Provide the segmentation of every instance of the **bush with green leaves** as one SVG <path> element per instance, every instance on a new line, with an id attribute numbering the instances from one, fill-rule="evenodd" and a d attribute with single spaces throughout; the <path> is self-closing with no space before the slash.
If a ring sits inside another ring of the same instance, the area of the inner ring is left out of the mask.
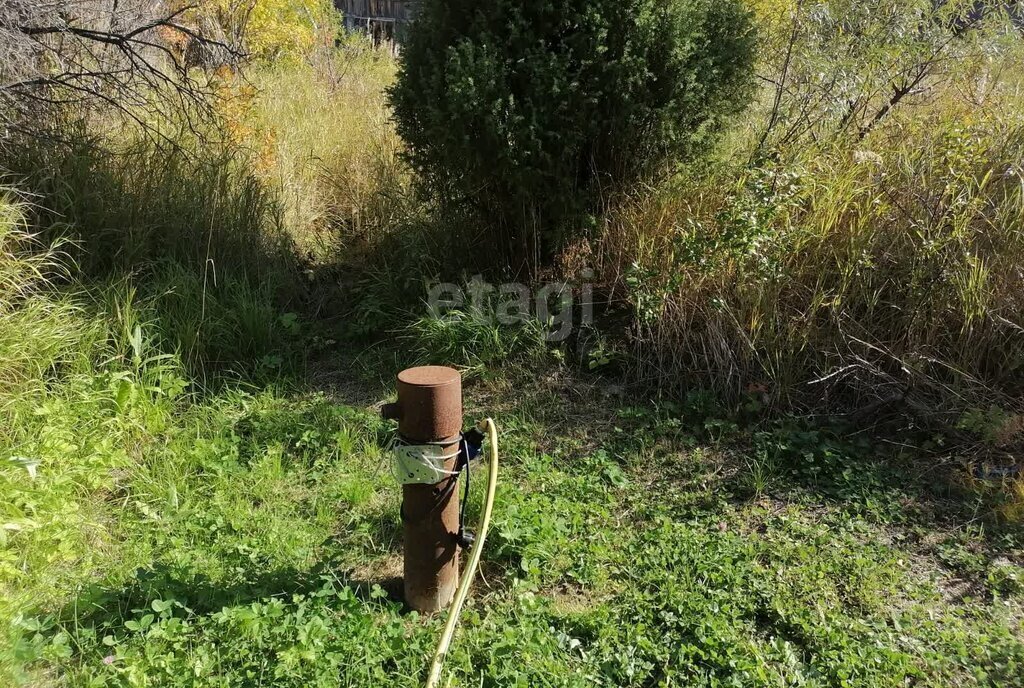
<path id="1" fill-rule="evenodd" d="M 425 0 L 403 53 L 399 80 L 390 92 L 398 130 L 409 146 L 409 158 L 430 195 L 446 207 L 471 208 L 473 221 L 484 221 L 491 231 L 473 236 L 497 240 L 494 257 L 512 259 L 514 266 L 546 260 L 597 208 L 601 197 L 616 189 L 670 168 L 707 148 L 725 117 L 741 108 L 748 98 L 755 35 L 748 14 L 737 0 L 567 0 L 526 3 L 502 0 L 482 4 L 465 0 Z"/>

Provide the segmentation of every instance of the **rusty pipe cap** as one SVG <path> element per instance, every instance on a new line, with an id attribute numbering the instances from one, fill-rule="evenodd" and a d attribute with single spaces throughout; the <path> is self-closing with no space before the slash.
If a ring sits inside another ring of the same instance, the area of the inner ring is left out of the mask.
<path id="1" fill-rule="evenodd" d="M 404 370 L 398 376 L 398 402 L 382 408 L 383 417 L 399 421 L 399 431 L 408 441 L 437 442 L 459 436 L 462 428 L 462 407 L 461 374 L 453 368 L 438 366 L 425 366 Z"/>
<path id="2" fill-rule="evenodd" d="M 443 387 L 451 385 L 461 385 L 461 374 L 453 368 L 441 366 L 424 366 L 407 369 L 398 374 L 398 383 L 416 387 Z"/>

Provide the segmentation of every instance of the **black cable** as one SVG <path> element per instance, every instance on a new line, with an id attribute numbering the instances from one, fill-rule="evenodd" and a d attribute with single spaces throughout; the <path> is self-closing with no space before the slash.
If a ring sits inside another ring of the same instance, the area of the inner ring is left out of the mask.
<path id="1" fill-rule="evenodd" d="M 464 435 L 463 442 L 463 450 L 461 454 L 462 467 L 466 475 L 466 479 L 463 498 L 460 510 L 460 514 L 459 529 L 457 537 L 457 542 L 460 547 L 465 550 L 469 550 L 473 547 L 475 540 L 475 534 L 465 528 L 466 516 L 466 511 L 470 494 L 470 476 L 471 472 L 470 463 L 470 447 L 468 441 Z"/>
<path id="2" fill-rule="evenodd" d="M 431 516 L 444 504 L 445 504 L 455 490 L 458 484 L 458 476 L 451 476 L 447 478 L 448 483 L 435 502 L 433 507 L 427 512 L 426 516 Z M 400 516 L 403 522 L 409 522 L 404 510 L 404 500 L 400 508 Z"/>
<path id="3" fill-rule="evenodd" d="M 469 500 L 470 492 L 470 473 L 469 450 L 468 443 L 463 436 L 462 443 L 462 452 L 460 455 L 460 461 L 463 465 L 464 471 L 466 477 L 462 503 L 460 507 L 460 521 L 459 525 L 460 533 L 464 531 L 467 504 Z"/>
<path id="4" fill-rule="evenodd" d="M 465 528 L 466 518 L 466 512 L 471 490 L 470 473 L 470 446 L 466 436 L 462 435 L 460 441 L 460 450 L 455 469 L 458 473 L 449 477 L 447 484 L 426 516 L 432 516 L 440 506 L 446 503 L 457 487 L 459 478 L 464 471 L 465 475 L 465 482 L 462 502 L 460 507 L 458 531 L 456 535 L 456 540 L 460 547 L 467 550 L 472 548 L 476 536 Z M 403 500 L 400 510 L 400 516 L 403 522 L 409 522 L 405 512 Z"/>

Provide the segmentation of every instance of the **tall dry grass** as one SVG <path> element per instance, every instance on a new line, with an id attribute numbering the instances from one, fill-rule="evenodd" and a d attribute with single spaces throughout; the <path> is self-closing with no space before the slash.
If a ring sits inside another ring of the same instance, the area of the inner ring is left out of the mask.
<path id="1" fill-rule="evenodd" d="M 892 122 L 861 143 L 840 140 L 795 151 L 773 164 L 736 169 L 720 166 L 691 175 L 655 192 L 626 199 L 610 216 L 598 250 L 603 276 L 637 316 L 632 332 L 634 374 L 672 388 L 702 386 L 732 398 L 756 391 L 779 403 L 820 409 L 822 403 L 862 408 L 884 401 L 914 403 L 923 410 L 949 411 L 991 402 L 1019 405 L 1024 372 L 1024 166 L 1024 117 L 1006 102 L 1007 106 L 965 119 L 962 108 L 941 106 Z"/>
<path id="2" fill-rule="evenodd" d="M 74 366 L 97 333 L 74 302 L 62 297 L 52 285 L 68 276 L 67 257 L 59 251 L 59 246 L 48 246 L 32 233 L 26 219 L 26 201 L 12 190 L 0 188 L 0 418 L 4 418 L 10 408 L 39 390 L 56 370 Z M 0 437 L 4 437 L 5 429 L 0 429 Z"/>
<path id="3" fill-rule="evenodd" d="M 258 141 L 257 166 L 265 180 L 281 191 L 287 225 L 304 250 L 318 260 L 366 248 L 419 210 L 412 196 L 410 174 L 401 159 L 402 144 L 394 130 L 386 100 L 386 89 L 394 79 L 397 64 L 389 51 L 375 48 L 361 37 L 351 36 L 332 54 L 312 64 L 270 65 L 252 76 L 254 89 L 245 108 L 229 117 L 243 140 Z"/>
<path id="4" fill-rule="evenodd" d="M 173 146 L 133 129 L 113 131 L 106 124 L 71 118 L 51 135 L 7 140 L 0 148 L 0 170 L 33 199 L 24 209 L 24 222 L 48 242 L 58 241 L 75 270 L 64 291 L 78 295 L 85 289 L 90 309 L 114 311 L 129 293 L 146 305 L 160 349 L 182 357 L 192 372 L 203 376 L 228 369 L 249 370 L 264 357 L 281 358 L 287 327 L 280 322 L 281 314 L 298 308 L 306 292 L 293 239 L 285 227 L 283 205 L 278 195 L 253 169 L 249 152 L 234 147 L 216 127 L 207 132 L 178 131 Z M 164 126 L 174 132 L 173 121 Z"/>

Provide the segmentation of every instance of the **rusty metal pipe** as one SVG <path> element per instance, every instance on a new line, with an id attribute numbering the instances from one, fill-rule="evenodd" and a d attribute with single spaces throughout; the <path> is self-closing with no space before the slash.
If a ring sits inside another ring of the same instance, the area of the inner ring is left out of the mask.
<path id="1" fill-rule="evenodd" d="M 404 485 L 403 493 L 404 594 L 406 602 L 414 610 L 429 613 L 446 608 L 452 602 L 458 583 L 459 548 L 456 541 L 459 525 L 459 496 L 457 486 L 458 476 L 452 476 L 435 485 Z M 388 419 L 397 420 L 399 432 L 408 443 L 441 444 L 446 455 L 458 453 L 462 423 L 461 375 L 455 370 L 447 367 L 429 366 L 407 369 L 398 375 L 398 402 L 382 407 L 382 415 Z M 458 458 L 451 458 L 445 465 L 446 470 L 454 471 Z"/>

